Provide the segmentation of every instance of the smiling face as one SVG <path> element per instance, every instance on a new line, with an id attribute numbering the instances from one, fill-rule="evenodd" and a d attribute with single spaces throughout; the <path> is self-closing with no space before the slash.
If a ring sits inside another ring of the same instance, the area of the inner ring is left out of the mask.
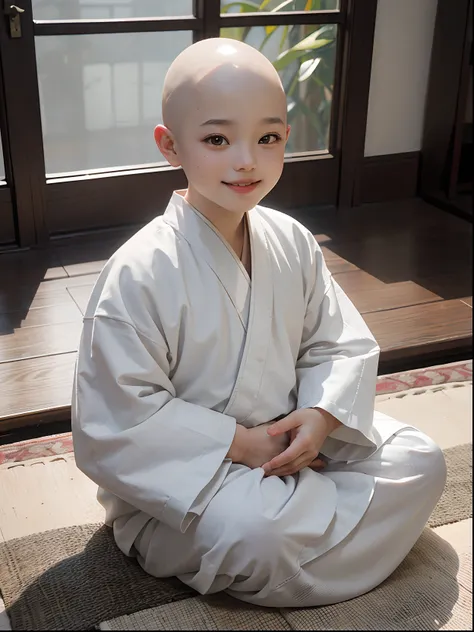
<path id="1" fill-rule="evenodd" d="M 201 69 L 189 80 L 174 87 L 169 101 L 175 101 L 172 108 L 164 108 L 164 119 L 167 126 L 154 132 L 160 149 L 173 166 L 182 166 L 188 180 L 187 200 L 206 215 L 224 211 L 242 213 L 251 209 L 276 185 L 282 173 L 285 147 L 288 134 L 286 119 L 286 100 L 278 75 L 265 57 L 244 44 L 245 49 L 237 49 L 235 56 L 226 56 L 211 68 Z"/>

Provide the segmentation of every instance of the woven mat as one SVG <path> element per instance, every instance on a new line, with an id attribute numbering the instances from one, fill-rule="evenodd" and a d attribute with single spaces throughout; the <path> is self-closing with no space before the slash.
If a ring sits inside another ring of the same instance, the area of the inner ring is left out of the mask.
<path id="1" fill-rule="evenodd" d="M 409 555 L 388 579 L 372 591 L 352 600 L 334 605 L 314 608 L 286 609 L 266 609 L 249 606 L 222 594 L 194 598 L 150 609 L 100 624 L 100 630 L 354 630 L 472 630 L 472 620 L 470 612 L 471 594 L 471 554 L 467 553 L 458 556 L 449 544 L 429 529 L 426 529 Z"/>
<path id="2" fill-rule="evenodd" d="M 305 628 L 298 618 L 300 610 L 293 612 L 294 622 L 290 620 L 290 611 L 285 611 L 283 622 L 268 617 L 272 614 L 283 617 L 280 612 L 250 608 L 239 603 L 236 617 L 224 606 L 226 614 L 212 604 L 221 603 L 195 597 L 196 593 L 176 580 L 158 580 L 147 575 L 134 560 L 126 558 L 116 547 L 110 530 L 99 523 L 52 530 L 9 540 L 0 545 L 0 588 L 13 630 L 87 630 L 105 621 L 105 629 L 315 629 L 319 626 L 329 630 L 326 624 L 309 622 Z M 406 628 L 403 616 L 406 598 L 399 595 L 414 595 L 421 611 L 437 612 L 456 602 L 458 557 L 449 545 L 435 534 L 427 530 L 403 564 L 386 583 L 390 594 L 381 593 L 380 600 L 385 599 L 393 603 L 403 622 L 402 627 L 383 628 L 377 619 L 376 629 L 436 629 L 424 627 Z M 472 469 L 471 444 L 445 449 L 448 477 L 445 490 L 429 521 L 431 527 L 465 519 L 472 515 Z M 310 610 L 334 612 L 331 619 L 342 616 L 338 629 L 369 629 L 367 621 L 380 606 L 375 607 L 369 596 L 363 596 L 346 604 Z M 259 619 L 248 622 L 245 613 L 258 611 Z M 134 613 L 133 624 L 120 618 Z M 407 611 L 413 621 L 422 614 Z M 177 612 L 183 627 L 175 627 Z M 414 584 L 410 578 L 415 571 L 419 579 Z M 183 601 L 178 612 L 172 602 Z M 347 627 L 358 621 L 362 627 Z M 391 626 L 394 620 L 392 616 L 387 619 Z M 422 616 L 419 625 L 427 623 Z M 442 611 L 436 615 L 442 621 Z"/>

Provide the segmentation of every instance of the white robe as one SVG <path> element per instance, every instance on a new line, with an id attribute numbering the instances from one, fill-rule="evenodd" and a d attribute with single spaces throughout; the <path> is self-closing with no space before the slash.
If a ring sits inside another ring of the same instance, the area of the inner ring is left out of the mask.
<path id="1" fill-rule="evenodd" d="M 363 319 L 329 273 L 320 248 L 309 231 L 288 215 L 259 206 L 248 212 L 252 278 L 215 228 L 175 191 L 164 215 L 153 220 L 118 250 L 107 263 L 93 291 L 84 319 L 73 392 L 72 425 L 77 466 L 100 486 L 98 497 L 106 510 L 106 524 L 113 525 L 117 544 L 126 555 L 136 555 L 147 571 L 159 576 L 177 575 L 203 593 L 236 588 L 236 576 L 247 578 L 237 597 L 273 606 L 266 596 L 299 569 L 333 549 L 354 531 L 372 502 L 377 476 L 358 471 L 313 471 L 307 468 L 292 477 L 264 477 L 262 468 L 251 470 L 226 458 L 238 422 L 249 428 L 305 407 L 321 407 L 334 415 L 344 424 L 326 439 L 321 452 L 335 462 L 356 462 L 372 458 L 376 451 L 406 426 L 384 415 L 374 416 L 374 399 L 379 349 Z M 251 531 L 261 516 L 285 534 L 277 567 L 262 576 L 245 564 L 238 570 L 228 568 L 234 537 L 245 543 L 238 559 L 253 558 Z M 243 534 L 230 535 L 236 518 L 243 518 Z M 277 604 L 288 605 L 284 597 L 277 596 Z M 227 532 L 225 515 L 233 516 Z"/>

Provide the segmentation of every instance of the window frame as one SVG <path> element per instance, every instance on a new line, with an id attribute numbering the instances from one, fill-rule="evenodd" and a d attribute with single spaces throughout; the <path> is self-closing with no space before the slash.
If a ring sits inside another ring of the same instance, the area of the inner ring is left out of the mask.
<path id="1" fill-rule="evenodd" d="M 18 41 L 8 36 L 6 20 L 0 27 L 0 86 L 1 90 L 0 123 L 4 147 L 7 186 L 0 187 L 0 209 L 11 203 L 16 246 L 42 245 L 61 235 L 131 224 L 131 216 L 141 225 L 156 215 L 157 209 L 164 208 L 172 190 L 187 185 L 182 170 L 165 166 L 135 165 L 131 168 L 104 169 L 69 177 L 46 178 L 35 48 L 35 37 L 39 36 L 178 31 L 193 31 L 193 40 L 219 36 L 221 28 L 236 26 L 311 24 L 338 24 L 338 36 L 329 151 L 286 155 L 283 177 L 264 203 L 271 203 L 283 209 L 313 204 L 335 206 L 350 206 L 356 187 L 355 182 L 363 152 L 373 40 L 377 0 L 340 0 L 339 10 L 319 12 L 287 12 L 220 15 L 220 0 L 193 0 L 193 16 L 99 20 L 68 20 L 64 21 L 34 20 L 32 16 L 32 0 L 22 0 L 27 18 L 22 20 L 23 37 Z M 8 212 L 0 216 L 0 244 L 11 227 L 7 231 Z"/>

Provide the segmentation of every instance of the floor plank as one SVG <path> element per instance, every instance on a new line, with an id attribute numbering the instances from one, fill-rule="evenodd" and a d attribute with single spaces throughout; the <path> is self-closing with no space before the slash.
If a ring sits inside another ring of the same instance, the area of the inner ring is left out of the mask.
<path id="1" fill-rule="evenodd" d="M 440 296 L 423 287 L 411 281 L 405 281 L 390 284 L 386 284 L 365 272 L 359 270 L 351 272 L 337 274 L 333 277 L 352 300 L 357 309 L 363 314 L 370 312 L 389 310 L 401 307 L 442 300 Z"/>
<path id="2" fill-rule="evenodd" d="M 458 299 L 448 300 L 420 305 L 405 307 L 396 310 L 380 311 L 365 314 L 364 319 L 386 356 L 394 358 L 403 354 L 421 352 L 429 348 L 433 351 L 437 349 L 452 349 L 455 343 L 463 342 L 467 345 L 472 338 L 472 310 Z"/>
<path id="3" fill-rule="evenodd" d="M 69 413 L 71 398 L 71 388 L 73 377 L 76 353 L 65 354 L 22 360 L 15 362 L 0 364 L 0 384 L 2 384 L 2 393 L 0 415 L 0 425 L 1 429 L 7 429 L 8 425 L 2 423 L 6 419 L 40 411 L 45 411 L 63 408 Z"/>
<path id="4" fill-rule="evenodd" d="M 306 211 L 296 211 L 299 220 L 314 233 L 323 233 L 336 241 L 349 243 L 364 242 L 374 237 L 387 236 L 391 239 L 396 235 L 411 235 L 414 242 L 420 246 L 425 242 L 429 242 L 436 235 L 440 236 L 445 235 L 448 248 L 452 239 L 462 239 L 464 235 L 472 235 L 472 224 L 463 219 L 450 214 L 425 202 L 419 198 L 403 200 L 396 200 L 391 202 L 366 204 L 356 208 L 342 209 L 328 209 L 322 212 Z"/>
<path id="5" fill-rule="evenodd" d="M 472 308 L 472 296 L 468 297 L 464 297 L 461 301 L 467 305 Z"/>
<path id="6" fill-rule="evenodd" d="M 353 241 L 347 242 L 333 242 L 326 244 L 324 252 L 330 251 L 332 257 L 337 256 L 343 260 L 350 262 L 355 268 L 364 271 L 386 283 L 409 281 L 419 282 L 423 279 L 456 278 L 464 284 L 464 295 L 471 292 L 468 288 L 472 278 L 471 253 L 472 248 L 470 236 L 464 234 L 462 238 L 450 240 L 450 244 L 444 247 L 441 239 L 431 240 L 427 237 L 420 238 L 419 244 L 413 235 L 402 234 L 391 235 L 389 239 L 383 236 L 373 237 L 362 242 Z"/>
<path id="7" fill-rule="evenodd" d="M 472 269 L 469 265 L 467 269 L 463 266 L 459 266 L 458 270 L 448 273 L 444 272 L 437 274 L 430 273 L 429 275 L 423 274 L 414 275 L 413 280 L 424 287 L 437 294 L 446 300 L 468 296 L 472 293 Z"/>
<path id="8" fill-rule="evenodd" d="M 40 327 L 33 327 L 23 328 L 12 334 L 8 334 L 0 337 L 0 363 L 22 359 L 48 355 L 63 354 L 77 350 L 82 328 L 82 321 L 45 325 Z"/>
<path id="9" fill-rule="evenodd" d="M 122 243 L 124 238 L 120 239 L 116 237 L 112 239 L 107 239 L 103 241 L 91 243 L 84 246 L 79 245 L 71 246 L 56 246 L 55 253 L 66 272 L 69 277 L 78 276 L 100 272 L 108 259 L 117 249 Z"/>
<path id="10" fill-rule="evenodd" d="M 92 283 L 89 284 L 68 288 L 68 291 L 80 311 L 84 316 L 86 311 L 87 306 L 94 284 Z"/>
<path id="11" fill-rule="evenodd" d="M 71 297 L 67 290 L 72 287 L 89 283 L 93 283 L 98 278 L 98 274 L 93 274 L 89 275 L 76 277 L 68 277 L 42 282 L 34 285 L 18 283 L 15 288 L 7 288 L 3 287 L 0 279 L 0 314 L 23 311 L 24 309 L 26 315 L 27 311 L 31 309 L 48 307 L 58 305 L 70 304 Z"/>
<path id="12" fill-rule="evenodd" d="M 330 248 L 332 247 L 321 246 L 321 250 L 322 250 L 325 261 L 328 268 L 332 274 L 336 274 L 346 272 L 357 271 L 358 267 L 343 257 L 339 255 Z"/>
<path id="13" fill-rule="evenodd" d="M 67 277 L 67 273 L 62 265 L 58 256 L 53 250 L 44 250 L 34 249 L 28 251 L 0 253 L 0 283 L 4 288 L 7 284 L 11 286 L 17 285 L 20 278 L 23 283 L 38 283 L 45 280 L 50 280 L 60 278 Z"/>
<path id="14" fill-rule="evenodd" d="M 107 259 L 99 259 L 97 260 L 93 260 L 82 263 L 78 263 L 67 265 L 66 264 L 65 269 L 70 277 L 86 275 L 96 273 L 100 273 L 107 261 Z"/>
<path id="15" fill-rule="evenodd" d="M 14 333 L 15 330 L 69 322 L 73 322 L 82 321 L 82 312 L 72 299 L 68 304 L 67 302 L 49 306 L 30 309 L 25 316 L 24 311 L 20 311 L 0 314 L 0 342 L 2 335 Z"/>

